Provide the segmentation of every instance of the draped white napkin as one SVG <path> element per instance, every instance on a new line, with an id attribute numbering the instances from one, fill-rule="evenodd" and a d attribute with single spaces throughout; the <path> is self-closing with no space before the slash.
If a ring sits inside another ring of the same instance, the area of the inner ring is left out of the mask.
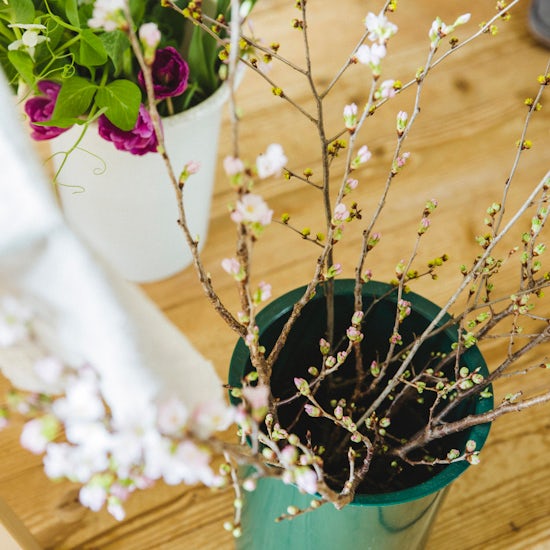
<path id="1" fill-rule="evenodd" d="M 131 422 L 140 411 L 163 396 L 179 397 L 190 410 L 201 403 L 222 398 L 222 385 L 210 362 L 200 355 L 183 334 L 178 331 L 146 297 L 139 289 L 123 280 L 99 259 L 67 226 L 54 200 L 44 173 L 29 141 L 3 74 L 0 74 L 0 294 L 15 293 L 37 312 L 37 329 L 40 341 L 54 353 L 72 363 L 89 362 L 100 375 L 102 391 L 116 423 Z M 31 350 L 0 350 L 0 368 L 20 389 L 39 390 L 45 385 L 33 374 Z"/>

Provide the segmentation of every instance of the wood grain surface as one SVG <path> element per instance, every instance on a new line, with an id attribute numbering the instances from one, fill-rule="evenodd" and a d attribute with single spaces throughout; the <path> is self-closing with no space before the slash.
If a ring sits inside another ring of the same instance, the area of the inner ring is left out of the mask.
<path id="1" fill-rule="evenodd" d="M 483 36 L 439 65 L 427 85 L 421 106 L 421 116 L 406 149 L 412 152 L 411 164 L 395 183 L 384 220 L 379 227 L 386 243 L 368 260 L 376 278 L 389 279 L 396 263 L 410 252 L 424 201 L 436 197 L 440 205 L 419 256 L 422 261 L 446 252 L 452 257 L 438 281 L 422 281 L 414 288 L 440 304 L 460 279 L 458 265 L 470 262 L 477 251 L 474 236 L 483 230 L 484 209 L 494 200 L 498 200 L 510 168 L 526 111 L 522 100 L 537 93 L 537 76 L 545 71 L 550 53 L 531 38 L 527 25 L 528 2 L 524 0 L 508 23 L 500 22 L 497 36 Z M 223 550 L 232 548 L 232 541 L 221 525 L 231 514 L 232 494 L 214 492 L 202 487 L 170 487 L 160 484 L 151 490 L 133 495 L 127 505 L 127 520 L 118 523 L 105 512 L 92 513 L 78 506 L 76 488 L 68 483 L 53 483 L 45 477 L 39 460 L 18 446 L 18 427 L 11 427 L 1 433 L 0 460 L 0 494 L 44 549 L 180 549 Z M 547 405 L 498 420 L 493 427 L 479 467 L 472 467 L 454 484 L 433 529 L 427 550 L 518 550 L 550 548 L 550 409 Z M 293 170 L 319 167 L 314 128 L 273 95 L 262 79 L 249 73 L 239 88 L 239 103 L 244 118 L 241 133 L 241 156 L 252 159 L 271 142 L 282 142 Z M 208 305 L 191 268 L 165 281 L 143 286 L 145 291 L 215 366 L 224 380 L 235 337 Z M 390 45 L 390 57 L 384 65 L 384 77 L 410 81 L 428 54 L 427 30 L 437 14 L 450 24 L 461 12 L 472 11 L 472 22 L 455 34 L 460 38 L 494 15 L 494 0 L 440 0 L 401 0 L 394 19 L 401 29 Z M 360 35 L 364 15 L 379 4 L 357 0 L 309 0 L 315 80 L 327 84 Z M 281 226 L 273 225 L 258 245 L 253 259 L 256 279 L 271 282 L 275 296 L 308 281 L 317 250 Z M 220 260 L 231 255 L 234 227 L 226 212 L 232 194 L 221 171 L 221 159 L 232 150 L 227 112 L 222 129 L 218 170 L 209 236 L 202 258 L 229 307 L 238 308 L 230 278 L 220 268 Z M 408 92 L 375 115 L 362 139 L 373 152 L 373 158 L 360 173 L 361 189 L 358 196 L 365 215 L 372 211 L 392 153 L 394 118 L 399 109 L 410 110 L 415 96 Z M 302 36 L 290 24 L 298 14 L 290 0 L 259 0 L 252 18 L 254 33 L 266 42 L 279 41 L 281 54 L 303 64 Z M 319 199 L 312 190 L 292 181 L 268 180 L 259 189 L 277 215 L 289 211 L 297 225 L 319 231 Z M 536 118 L 528 135 L 535 145 L 523 158 L 511 202 L 540 180 L 550 165 L 550 119 L 546 105 Z M 356 66 L 328 98 L 335 107 L 326 113 L 326 122 L 334 131 L 340 126 L 343 104 L 365 102 L 369 82 L 364 68 Z M 308 107 L 308 82 L 276 66 L 269 75 L 296 101 Z M 359 236 L 348 235 L 337 252 L 348 276 L 353 273 Z M 484 352 L 488 363 L 502 351 L 496 343 Z M 544 378 L 530 381 L 532 390 L 548 379 L 549 374 L 541 373 Z M 504 275 L 503 286 L 512 285 L 516 279 Z"/>

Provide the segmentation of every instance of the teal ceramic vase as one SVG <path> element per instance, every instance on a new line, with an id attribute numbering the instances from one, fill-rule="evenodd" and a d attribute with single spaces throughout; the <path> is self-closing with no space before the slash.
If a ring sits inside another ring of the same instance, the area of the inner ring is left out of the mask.
<path id="1" fill-rule="evenodd" d="M 463 461 L 445 466 L 427 479 L 402 489 L 376 494 L 356 494 L 354 501 L 339 511 L 328 503 L 316 510 L 299 516 L 291 520 L 275 521 L 291 505 L 307 509 L 312 496 L 300 493 L 297 488 L 272 478 L 260 480 L 255 491 L 245 494 L 242 516 L 242 536 L 236 540 L 236 549 L 243 550 L 344 550 L 350 549 L 393 550 L 421 550 L 425 546 L 432 525 L 449 485 L 466 470 L 469 464 Z M 274 395 L 281 395 L 285 387 L 291 387 L 294 376 L 304 376 L 308 365 L 315 364 L 318 353 L 318 341 L 324 334 L 326 315 L 324 294 L 322 286 L 305 309 L 292 331 L 285 347 L 274 367 L 272 388 Z M 372 349 L 377 349 L 382 356 L 394 323 L 397 295 L 386 283 L 370 282 L 363 287 L 363 298 L 365 311 L 377 298 L 384 297 L 371 308 L 363 324 L 364 339 Z M 286 294 L 270 303 L 257 317 L 261 343 L 269 350 L 304 289 L 300 288 Z M 440 311 L 440 307 L 410 291 L 405 298 L 411 302 L 412 313 L 399 328 L 404 344 L 423 331 Z M 345 332 L 353 311 L 353 280 L 335 280 L 335 326 Z M 453 342 L 457 342 L 457 330 L 445 315 L 438 326 L 449 325 L 422 346 L 416 357 L 421 361 L 429 361 L 433 351 L 442 352 L 449 351 Z M 239 386 L 243 377 L 251 368 L 247 346 L 240 340 L 234 351 L 230 368 L 229 385 Z M 463 447 L 467 440 L 474 440 L 480 451 L 489 432 L 489 425 L 481 425 L 459 435 L 452 446 Z M 474 345 L 463 354 L 461 364 L 472 370 L 479 367 L 484 375 L 488 374 L 486 365 L 478 349 Z M 474 399 L 456 412 L 458 416 L 492 409 L 492 398 Z"/>

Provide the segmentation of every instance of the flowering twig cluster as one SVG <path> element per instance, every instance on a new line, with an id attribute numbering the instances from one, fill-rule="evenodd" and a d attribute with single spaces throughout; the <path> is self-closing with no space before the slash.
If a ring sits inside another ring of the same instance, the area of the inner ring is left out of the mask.
<path id="1" fill-rule="evenodd" d="M 75 126 L 83 128 L 75 148 L 90 124 L 97 121 L 99 135 L 114 144 L 117 149 L 139 155 L 157 151 L 158 143 L 147 108 L 144 78 L 128 38 L 130 26 L 125 10 L 125 0 L 98 0 L 94 2 L 58 3 L 41 0 L 22 2 L 4 2 L 0 8 L 0 47 L 6 52 L 2 57 L 2 65 L 11 83 L 23 101 L 34 140 L 50 140 Z M 217 56 L 217 40 L 185 24 L 183 16 L 162 8 L 159 2 L 149 1 L 132 7 L 131 19 L 138 29 L 141 50 L 151 69 L 154 82 L 154 99 L 164 117 L 186 110 L 209 97 L 223 82 L 223 64 Z M 215 4 L 220 18 L 224 21 L 229 2 L 221 0 Z"/>
<path id="2" fill-rule="evenodd" d="M 155 55 L 137 33 L 127 4 L 122 8 L 128 39 L 143 76 L 151 122 L 177 198 L 180 225 L 191 250 L 199 279 L 212 306 L 247 346 L 252 367 L 240 386 L 230 388 L 239 404 L 219 416 L 217 427 L 226 426 L 221 417 L 237 424 L 242 445 L 227 444 L 201 429 L 201 420 L 175 402 L 166 414 L 176 425 L 160 423 L 161 403 L 155 414 L 146 415 L 150 439 L 172 445 L 168 452 L 150 465 L 150 448 L 140 439 L 138 461 L 119 455 L 113 445 L 104 450 L 115 470 L 97 467 L 84 482 L 91 492 L 93 473 L 114 481 L 95 501 L 85 490 L 82 500 L 94 509 L 100 500 L 118 503 L 120 481 L 133 488 L 160 477 L 174 482 L 200 481 L 212 486 L 233 486 L 236 495 L 234 520 L 225 526 L 239 536 L 242 490 L 253 490 L 259 477 L 275 476 L 312 495 L 311 510 L 331 501 L 337 508 L 349 503 L 367 482 L 378 458 L 388 461 L 393 479 L 411 467 L 436 466 L 461 461 L 477 464 L 480 454 L 473 441 L 437 449 L 432 443 L 447 436 L 550 399 L 550 389 L 525 398 L 519 389 L 478 415 L 454 416 L 455 412 L 473 401 L 492 402 L 495 384 L 504 377 L 520 376 L 550 365 L 549 357 L 532 353 L 550 340 L 550 321 L 543 291 L 550 285 L 550 272 L 543 270 L 545 247 L 542 238 L 549 211 L 550 172 L 527 191 L 521 203 L 505 216 L 520 157 L 532 146 L 525 135 L 532 117 L 540 110 L 543 94 L 550 82 L 549 67 L 539 78 L 537 95 L 526 101 L 527 113 L 503 196 L 486 208 L 485 232 L 476 238 L 480 253 L 461 268 L 461 280 L 438 314 L 413 338 L 406 338 L 404 328 L 416 311 L 409 292 L 418 279 L 436 279 L 448 255 L 442 253 L 418 268 L 418 253 L 430 230 L 439 201 L 430 197 L 419 212 L 414 245 L 404 259 L 397 260 L 388 291 L 365 304 L 362 291 L 374 277 L 366 262 L 384 238 L 378 228 L 396 177 L 405 172 L 415 153 L 404 149 L 420 113 L 424 90 L 435 68 L 474 39 L 494 32 L 497 21 L 506 19 L 519 0 L 497 6 L 497 13 L 462 42 L 452 34 L 470 21 L 467 13 L 447 25 L 438 17 L 427 31 L 426 60 L 410 82 L 382 78 L 389 45 L 399 28 L 389 19 L 397 4 L 388 0 L 378 13 L 367 13 L 359 40 L 328 84 L 318 85 L 313 76 L 307 1 L 296 1 L 298 12 L 292 26 L 304 37 L 304 66 L 284 58 L 278 43 L 266 46 L 242 30 L 238 2 L 232 2 L 230 22 L 204 14 L 198 1 L 182 9 L 170 1 L 164 2 L 210 36 L 227 33 L 227 40 L 220 39 L 221 58 L 229 64 L 229 83 L 233 82 L 237 62 L 260 74 L 270 91 L 314 125 L 319 143 L 319 169 L 293 170 L 282 146 L 273 143 L 250 164 L 241 157 L 237 139 L 232 153 L 223 164 L 235 196 L 228 208 L 237 233 L 235 253 L 221 261 L 223 269 L 234 281 L 239 297 L 240 309 L 233 313 L 222 301 L 199 254 L 198 245 L 187 224 L 184 207 L 186 183 L 196 169 L 192 166 L 173 167 L 164 147 L 154 80 Z M 273 293 L 269 282 L 253 283 L 252 258 L 257 242 L 264 239 L 276 214 L 257 190 L 260 180 L 279 176 L 305 185 L 321 197 L 323 230 L 315 234 L 295 224 L 291 215 L 283 212 L 278 223 L 315 247 L 317 256 L 308 282 L 270 349 L 265 348 L 257 321 L 257 310 Z M 326 298 L 327 330 L 316 344 L 320 358 L 316 364 L 308 364 L 284 395 L 273 392 L 272 375 L 294 325 L 321 288 Z M 376 156 L 362 140 L 361 130 L 383 109 L 410 89 L 413 96 L 411 111 L 396 111 L 393 152 L 381 190 L 368 217 L 361 205 L 362 167 Z M 335 281 L 344 269 L 335 256 L 353 227 L 360 227 L 360 246 L 354 271 L 354 307 L 344 330 L 335 324 Z M 366 73 L 371 84 L 364 105 L 338 105 L 342 127 L 331 133 L 325 123 L 329 92 L 339 85 L 348 70 Z M 272 63 L 281 63 L 307 81 L 315 107 L 309 110 L 274 82 L 265 67 Z M 505 342 L 500 360 L 488 372 L 462 363 L 467 350 L 497 337 Z M 369 350 L 369 324 L 374 307 L 390 297 L 393 301 L 391 327 L 380 349 Z M 428 359 L 422 359 L 421 350 L 451 326 L 457 335 L 450 349 L 434 349 Z M 76 446 L 81 442 L 56 403 L 62 398 L 40 401 L 42 409 L 64 421 L 67 439 Z M 423 424 L 403 437 L 399 415 L 412 407 L 423 412 Z M 499 291 L 498 276 L 504 269 L 517 270 L 517 285 L 513 292 Z M 334 427 L 324 441 L 317 441 L 307 427 L 317 422 Z M 69 379 L 91 384 L 86 390 L 97 396 L 87 366 Z M 115 434 L 98 399 L 95 420 L 103 419 L 102 429 Z M 210 463 L 215 452 L 225 457 L 219 472 L 214 474 Z M 511 247 L 508 237 L 528 219 L 529 225 Z M 352 380 L 343 383 L 341 373 L 352 363 Z M 290 518 L 304 512 L 291 506 L 281 517 Z M 238 113 L 233 104 L 234 137 L 238 138 Z M 238 468 L 243 463 L 250 467 L 243 478 Z M 194 477 L 187 471 L 202 464 Z M 67 396 L 73 391 L 70 384 L 62 389 Z M 343 167 L 334 160 L 344 158 Z"/>

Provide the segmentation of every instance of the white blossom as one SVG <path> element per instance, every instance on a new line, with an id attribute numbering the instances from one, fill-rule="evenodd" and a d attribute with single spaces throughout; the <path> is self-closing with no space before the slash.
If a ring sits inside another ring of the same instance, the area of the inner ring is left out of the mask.
<path id="1" fill-rule="evenodd" d="M 429 31 L 429 36 L 432 48 L 435 48 L 439 42 L 441 38 L 446 36 L 455 30 L 456 27 L 464 24 L 468 22 L 470 18 L 470 14 L 466 13 L 458 17 L 452 25 L 448 25 L 443 22 L 440 17 L 436 17 L 436 18 L 432 23 L 431 27 Z"/>
<path id="2" fill-rule="evenodd" d="M 119 499 L 118 498 L 110 497 L 108 500 L 108 504 L 107 509 L 110 514 L 118 521 L 124 520 L 126 514 L 123 508 Z"/>
<path id="3" fill-rule="evenodd" d="M 8 46 L 8 50 L 12 51 L 21 49 L 25 50 L 34 60 L 35 47 L 39 44 L 49 40 L 49 38 L 42 35 L 41 32 L 47 28 L 43 25 L 39 24 L 9 24 L 9 28 L 19 28 L 25 31 L 20 39 L 11 42 Z"/>
<path id="4" fill-rule="evenodd" d="M 263 226 L 268 225 L 271 221 L 273 212 L 267 205 L 261 196 L 251 193 L 247 193 L 238 201 L 233 212 L 231 214 L 231 219 L 237 223 L 246 223 L 259 224 Z"/>
<path id="5" fill-rule="evenodd" d="M 233 408 L 229 407 L 223 400 L 219 399 L 210 401 L 204 402 L 197 406 L 193 412 L 190 424 L 194 432 L 199 438 L 206 439 L 216 431 L 222 431 L 228 428 L 230 424 L 234 421 L 234 413 Z"/>
<path id="6" fill-rule="evenodd" d="M 29 323 L 32 316 L 30 308 L 29 308 L 12 296 L 4 296 L 0 298 L 0 347 L 8 347 L 13 345 L 28 337 L 29 333 Z"/>
<path id="7" fill-rule="evenodd" d="M 107 452 L 99 450 L 92 445 L 85 446 L 81 445 L 71 445 L 67 443 L 49 443 L 46 448 L 46 453 L 43 460 L 46 475 L 52 479 L 65 478 L 82 483 L 86 483 L 97 473 L 107 470 L 109 466 L 109 458 Z"/>
<path id="8" fill-rule="evenodd" d="M 256 164 L 258 176 L 262 179 L 275 175 L 279 175 L 287 162 L 287 158 L 284 153 L 282 146 L 279 144 L 274 143 L 269 145 L 265 153 L 258 156 L 256 160 Z"/>
<path id="9" fill-rule="evenodd" d="M 50 440 L 50 438 L 46 432 L 44 421 L 41 417 L 27 421 L 24 425 L 20 437 L 20 442 L 23 447 L 35 454 L 40 454 L 44 452 Z"/>
<path id="10" fill-rule="evenodd" d="M 189 413 L 184 404 L 179 399 L 172 397 L 161 402 L 158 406 L 157 425 L 161 432 L 168 435 L 176 435 L 180 433 L 185 426 L 188 419 Z"/>
<path id="11" fill-rule="evenodd" d="M 58 382 L 63 372 L 64 367 L 60 359 L 53 356 L 47 356 L 39 359 L 34 363 L 33 368 L 34 371 L 42 381 L 51 384 Z"/>
<path id="12" fill-rule="evenodd" d="M 369 32 L 368 36 L 369 40 L 383 44 L 392 36 L 397 32 L 398 28 L 394 23 L 390 22 L 384 14 L 377 15 L 371 12 L 367 14 L 365 21 L 365 26 Z"/>
<path id="13" fill-rule="evenodd" d="M 52 407 L 54 414 L 63 421 L 91 420 L 98 420 L 104 417 L 105 413 L 105 408 L 99 394 L 96 380 L 81 372 L 81 377 L 72 379 L 67 385 L 65 397 L 60 398 L 55 401 Z"/>
<path id="14" fill-rule="evenodd" d="M 355 53 L 355 57 L 360 63 L 369 65 L 374 68 L 379 66 L 381 61 L 386 55 L 386 47 L 382 44 L 376 44 L 376 43 L 371 46 L 364 44 L 359 47 Z"/>
<path id="15" fill-rule="evenodd" d="M 92 18 L 88 20 L 88 26 L 91 28 L 95 28 L 102 29 L 108 32 L 113 31 L 120 28 L 124 28 L 126 24 L 123 13 L 125 3 L 124 0 L 95 0 L 93 9 Z"/>
<path id="16" fill-rule="evenodd" d="M 310 494 L 315 494 L 317 491 L 317 476 L 315 472 L 310 468 L 306 467 L 300 467 L 295 469 L 294 476 L 295 482 L 299 489 L 304 492 Z"/>
<path id="17" fill-rule="evenodd" d="M 107 493 L 104 488 L 97 484 L 91 483 L 80 488 L 79 495 L 79 500 L 81 504 L 95 512 L 99 511 L 103 506 L 107 499 Z"/>

